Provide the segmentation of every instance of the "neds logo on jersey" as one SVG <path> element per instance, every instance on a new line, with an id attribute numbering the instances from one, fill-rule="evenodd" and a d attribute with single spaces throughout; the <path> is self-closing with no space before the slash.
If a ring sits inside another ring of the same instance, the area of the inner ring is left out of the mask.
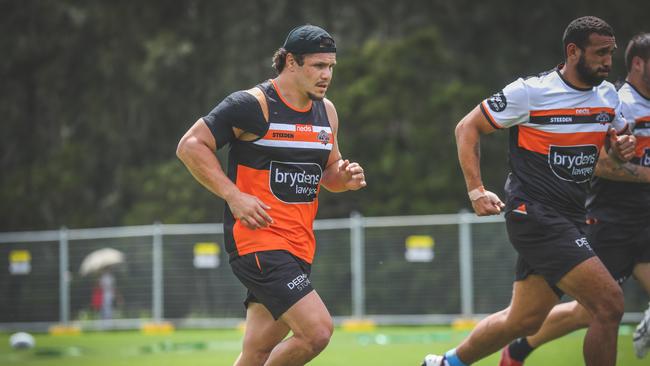
<path id="1" fill-rule="evenodd" d="M 272 192 L 279 200 L 289 203 L 309 203 L 314 201 L 317 196 L 318 188 L 322 174 L 322 170 L 319 164 L 311 163 L 300 163 L 272 161 L 270 167 L 270 187 Z"/>
<path id="2" fill-rule="evenodd" d="M 560 146 L 550 145 L 548 158 L 551 169 L 556 176 L 562 180 L 580 183 L 584 183 L 591 179 L 594 172 L 595 165 L 598 157 L 598 148 L 594 145 Z"/>

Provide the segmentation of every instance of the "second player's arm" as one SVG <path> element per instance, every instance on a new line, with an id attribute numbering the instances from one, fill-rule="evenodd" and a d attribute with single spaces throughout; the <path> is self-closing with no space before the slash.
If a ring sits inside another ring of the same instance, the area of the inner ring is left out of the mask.
<path id="1" fill-rule="evenodd" d="M 622 163 L 612 158 L 603 150 L 600 155 L 599 159 L 596 166 L 595 175 L 606 179 L 618 181 L 642 183 L 650 183 L 650 167 L 646 167 L 627 162 Z"/>
<path id="2" fill-rule="evenodd" d="M 324 99 L 328 118 L 331 126 L 333 139 L 332 144 L 332 149 L 322 178 L 321 183 L 326 189 L 332 192 L 340 192 L 350 190 L 357 190 L 366 186 L 364 171 L 360 164 L 343 159 L 338 147 L 337 137 L 338 125 L 338 117 L 334 105 L 328 100 Z"/>
<path id="3" fill-rule="evenodd" d="M 478 105 L 460 121 L 456 127 L 455 131 L 458 153 L 459 162 L 464 175 L 468 193 L 477 189 L 483 191 L 484 195 L 478 199 L 472 200 L 472 205 L 477 215 L 481 216 L 499 214 L 504 205 L 498 197 L 493 193 L 488 191 L 484 191 L 481 175 L 480 166 L 480 141 L 481 135 L 491 133 L 495 131 L 481 111 Z"/>

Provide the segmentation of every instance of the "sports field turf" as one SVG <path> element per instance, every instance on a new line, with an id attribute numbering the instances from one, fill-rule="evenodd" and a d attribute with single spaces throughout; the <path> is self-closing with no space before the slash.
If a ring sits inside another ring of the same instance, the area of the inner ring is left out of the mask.
<path id="1" fill-rule="evenodd" d="M 37 346 L 33 349 L 20 351 L 12 350 L 8 342 L 9 335 L 0 333 L 0 365 L 94 366 L 123 365 L 143 366 L 190 365 L 231 366 L 239 352 L 242 333 L 237 330 L 181 330 L 169 335 L 143 335 L 138 332 L 91 332 L 80 335 L 56 336 L 35 333 Z M 430 351 L 441 352 L 458 343 L 468 332 L 454 331 L 446 327 L 381 327 L 371 332 L 349 332 L 337 329 L 328 348 L 309 365 L 320 366 L 374 366 L 419 365 L 423 356 Z M 582 339 L 585 332 L 579 331 L 541 348 L 528 359 L 526 366 L 563 366 L 582 365 Z M 631 342 L 632 327 L 622 325 L 619 340 L 618 366 L 650 365 L 649 359 L 637 360 L 634 355 Z M 474 365 L 497 365 L 499 355 L 495 355 Z"/>

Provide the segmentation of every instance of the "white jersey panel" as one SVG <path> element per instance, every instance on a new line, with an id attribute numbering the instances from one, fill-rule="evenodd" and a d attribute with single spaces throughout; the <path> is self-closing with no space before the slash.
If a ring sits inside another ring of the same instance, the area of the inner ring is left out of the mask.
<path id="1" fill-rule="evenodd" d="M 484 100 L 481 105 L 481 108 L 491 124 L 496 128 L 508 128 L 528 121 L 530 107 L 527 89 L 524 79 L 520 78 L 508 85 L 501 91 Z"/>
<path id="2" fill-rule="evenodd" d="M 594 132 L 606 130 L 609 124 L 618 129 L 624 128 L 626 123 L 621 114 L 621 107 L 615 88 L 611 83 L 604 81 L 601 85 L 588 89 L 578 89 L 568 84 L 557 70 L 538 76 L 525 79 L 520 78 L 507 86 L 501 91 L 486 99 L 481 104 L 481 108 L 491 124 L 496 128 L 506 128 L 521 124 L 554 133 Z M 601 127 L 590 126 L 582 120 L 589 116 L 598 117 Z M 547 116 L 550 118 L 542 118 L 540 122 L 539 116 Z M 568 127 L 573 124 L 577 126 Z"/>
<path id="3" fill-rule="evenodd" d="M 622 105 L 622 113 L 629 125 L 635 136 L 640 137 L 650 137 L 650 126 L 646 126 L 650 123 L 650 99 L 647 99 L 639 93 L 636 89 L 626 82 L 619 90 L 619 95 Z"/>

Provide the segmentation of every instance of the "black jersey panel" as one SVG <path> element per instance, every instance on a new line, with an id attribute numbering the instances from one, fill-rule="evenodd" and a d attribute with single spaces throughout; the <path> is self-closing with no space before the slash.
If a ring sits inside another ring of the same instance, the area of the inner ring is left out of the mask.
<path id="1" fill-rule="evenodd" d="M 257 99 L 252 95 L 244 91 L 237 91 L 226 98 L 213 109 L 208 115 L 203 117 L 203 119 L 211 131 L 217 143 L 217 149 L 235 141 L 235 137 L 232 128 L 235 127 L 258 136 L 262 136 L 266 131 L 268 125 L 265 119 L 260 105 Z"/>
<path id="2" fill-rule="evenodd" d="M 511 210 L 515 208 L 513 201 L 516 198 L 528 199 L 553 207 L 559 212 L 578 221 L 584 221 L 585 211 L 584 204 L 588 187 L 588 181 L 579 183 L 574 180 L 556 179 L 548 179 L 549 175 L 556 176 L 563 173 L 549 159 L 549 155 L 527 150 L 518 146 L 518 126 L 510 129 L 510 162 L 511 171 L 506 182 L 505 189 L 507 194 L 506 209 Z"/>
<path id="3" fill-rule="evenodd" d="M 623 182 L 615 181 L 598 177 L 595 177 L 591 184 L 591 190 L 587 202 L 588 216 L 609 222 L 638 223 L 650 223 L 650 184 L 644 183 Z"/>

